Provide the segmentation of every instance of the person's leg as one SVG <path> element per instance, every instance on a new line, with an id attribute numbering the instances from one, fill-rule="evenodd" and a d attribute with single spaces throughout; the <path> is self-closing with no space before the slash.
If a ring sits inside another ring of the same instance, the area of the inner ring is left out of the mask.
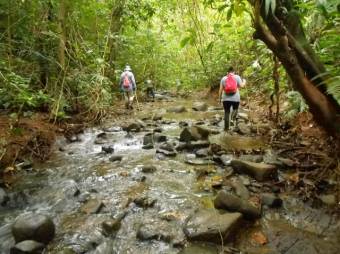
<path id="1" fill-rule="evenodd" d="M 231 102 L 227 101 L 223 101 L 223 105 L 225 113 L 224 124 L 224 129 L 225 131 L 229 130 L 230 122 L 230 114 Z"/>
<path id="2" fill-rule="evenodd" d="M 129 95 L 127 91 L 125 91 L 123 92 L 125 104 L 126 109 L 130 108 L 129 107 Z"/>
<path id="3" fill-rule="evenodd" d="M 237 122 L 237 117 L 239 105 L 239 102 L 232 102 L 233 112 L 232 110 L 231 118 L 234 123 L 234 124 L 236 127 L 238 123 Z"/>

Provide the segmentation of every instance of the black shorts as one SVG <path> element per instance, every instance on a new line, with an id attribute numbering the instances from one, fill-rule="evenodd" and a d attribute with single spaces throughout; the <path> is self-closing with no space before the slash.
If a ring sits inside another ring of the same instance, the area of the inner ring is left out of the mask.
<path id="1" fill-rule="evenodd" d="M 237 110 L 239 107 L 240 102 L 228 101 L 223 101 L 223 105 L 224 109 L 226 112 L 230 112 L 230 109 L 232 106 L 233 110 Z"/>

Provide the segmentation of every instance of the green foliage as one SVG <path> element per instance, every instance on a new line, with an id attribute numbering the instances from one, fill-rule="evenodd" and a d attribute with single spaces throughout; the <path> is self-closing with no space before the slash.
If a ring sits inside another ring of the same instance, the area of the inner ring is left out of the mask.
<path id="1" fill-rule="evenodd" d="M 291 119 L 295 117 L 298 113 L 304 112 L 308 110 L 308 107 L 303 98 L 298 92 L 294 91 L 291 91 L 287 93 L 286 96 L 288 100 L 289 106 L 286 112 L 285 113 L 285 117 L 289 119 Z"/>
<path id="2" fill-rule="evenodd" d="M 2 85 L 0 88 L 0 105 L 5 109 L 14 108 L 23 110 L 36 109 L 48 104 L 51 102 L 51 98 L 41 90 L 35 91 L 30 87 L 30 79 L 21 76 L 15 73 L 10 71 L 5 67 L 3 62 L 0 62 L 1 67 L 1 74 L 0 76 Z"/>

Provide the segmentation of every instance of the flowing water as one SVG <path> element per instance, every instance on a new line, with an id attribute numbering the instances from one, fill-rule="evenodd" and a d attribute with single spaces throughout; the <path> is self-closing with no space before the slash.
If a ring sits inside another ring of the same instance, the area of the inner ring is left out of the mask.
<path id="1" fill-rule="evenodd" d="M 160 230 L 173 233 L 180 243 L 185 239 L 182 230 L 186 218 L 196 210 L 212 206 L 212 199 L 216 192 L 205 182 L 223 175 L 223 167 L 216 165 L 206 165 L 196 166 L 185 163 L 186 154 L 179 154 L 175 157 L 166 157 L 155 153 L 155 149 L 147 150 L 142 149 L 144 132 L 134 133 L 129 137 L 119 127 L 120 123 L 107 123 L 104 127 L 110 127 L 115 132 L 107 132 L 108 142 L 104 145 L 114 145 L 114 155 L 123 155 L 122 161 L 110 162 L 110 154 L 101 153 L 102 145 L 95 144 L 96 136 L 104 131 L 100 128 L 90 128 L 79 136 L 80 142 L 68 143 L 62 138 L 58 139 L 55 151 L 49 161 L 39 165 L 35 165 L 33 170 L 20 172 L 21 177 L 8 192 L 11 199 L 9 204 L 0 211 L 0 253 L 9 253 L 9 248 L 15 244 L 9 228 L 19 214 L 29 212 L 37 212 L 51 216 L 56 226 L 56 236 L 48 248 L 47 253 L 57 253 L 62 250 L 66 253 L 151 253 L 196 253 L 218 253 L 219 245 L 204 243 L 190 243 L 183 249 L 182 244 L 173 244 L 162 240 L 141 241 L 135 236 L 141 225 L 153 225 Z M 323 212 L 309 207 L 300 201 L 287 196 L 283 198 L 284 208 L 267 212 L 259 222 L 240 230 L 234 246 L 257 253 L 339 253 L 339 223 L 334 217 Z M 190 123 L 200 120 L 206 120 L 223 114 L 222 110 L 213 110 L 206 112 L 193 112 L 184 113 L 168 113 L 163 117 L 169 121 L 159 121 L 159 125 L 169 140 L 177 140 L 180 132 L 179 121 L 185 120 Z M 143 118 L 171 105 L 183 105 L 191 109 L 191 101 L 159 102 L 148 106 L 142 111 L 130 116 Z M 102 230 L 101 222 L 124 215 L 121 227 L 115 235 L 106 237 Z M 268 237 L 268 244 L 264 246 L 252 242 L 252 233 L 260 229 Z M 136 206 L 132 201 L 141 196 L 157 201 L 152 207 L 146 208 Z M 234 137 L 233 141 L 238 147 L 245 143 L 259 145 L 257 141 L 238 139 Z M 141 169 L 143 165 L 155 165 L 158 169 L 153 173 L 143 173 Z M 201 170 L 212 172 L 202 180 L 198 181 L 197 172 Z M 92 207 L 99 203 L 104 204 L 99 212 L 91 212 Z M 310 249 L 303 249 L 310 245 Z"/>

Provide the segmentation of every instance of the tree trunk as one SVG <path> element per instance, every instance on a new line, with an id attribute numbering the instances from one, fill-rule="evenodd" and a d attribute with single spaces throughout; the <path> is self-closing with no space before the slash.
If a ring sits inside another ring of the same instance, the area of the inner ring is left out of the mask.
<path id="1" fill-rule="evenodd" d="M 270 12 L 265 14 L 263 0 L 249 1 L 254 7 L 254 26 L 256 30 L 254 37 L 263 41 L 273 52 L 276 57 L 280 60 L 291 79 L 295 89 L 300 92 L 306 101 L 316 121 L 331 135 L 339 136 L 340 132 L 340 107 L 336 100 L 330 95 L 326 93 L 326 81 L 319 77 L 325 69 L 317 58 L 310 46 L 305 43 L 299 44 L 303 40 L 304 34 L 301 35 L 302 27 L 296 28 L 300 23 L 300 19 L 296 20 L 295 14 L 295 26 L 289 25 L 287 19 L 283 18 L 278 14 L 282 20 L 280 20 Z M 283 8 L 289 9 L 291 1 L 282 1 L 287 6 L 281 5 L 276 10 Z M 299 38 L 294 38 L 293 34 L 297 33 L 298 29 L 300 31 Z M 291 26 L 288 30 L 286 27 Z M 282 4 L 279 0 L 278 4 Z"/>

